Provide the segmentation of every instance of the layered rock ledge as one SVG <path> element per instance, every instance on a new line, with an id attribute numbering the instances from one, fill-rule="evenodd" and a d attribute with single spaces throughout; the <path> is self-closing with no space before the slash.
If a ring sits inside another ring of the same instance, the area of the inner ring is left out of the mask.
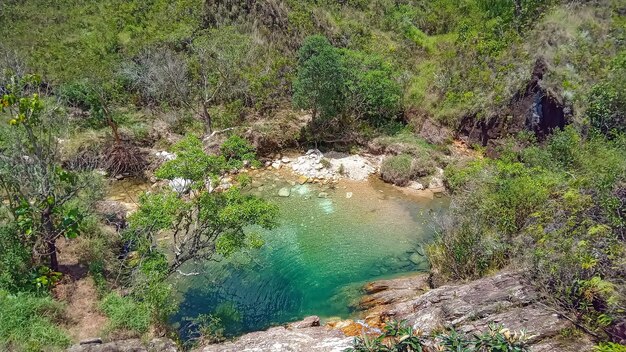
<path id="1" fill-rule="evenodd" d="M 427 334 L 451 328 L 470 334 L 485 331 L 490 323 L 501 324 L 511 330 L 525 330 L 530 337 L 531 350 L 539 352 L 558 351 L 591 351 L 593 344 L 585 335 L 569 336 L 575 328 L 573 324 L 539 301 L 539 295 L 520 272 L 506 272 L 460 285 L 448 285 L 429 290 L 428 278 L 427 274 L 401 279 L 380 281 L 368 284 L 365 288 L 367 295 L 360 300 L 358 306 L 362 311 L 367 326 L 380 326 L 386 319 L 403 320 Z"/>
<path id="2" fill-rule="evenodd" d="M 525 330 L 530 337 L 531 351 L 542 352 L 592 351 L 593 342 L 581 333 L 571 333 L 576 330 L 572 323 L 541 303 L 538 294 L 519 272 L 505 272 L 465 284 L 443 286 L 431 290 L 427 274 L 389 280 L 382 280 L 367 284 L 364 289 L 366 293 L 355 306 L 361 313 L 363 320 L 356 322 L 350 321 L 334 322 L 321 326 L 304 322 L 247 334 L 234 341 L 205 347 L 201 352 L 260 351 L 318 351 L 337 352 L 351 346 L 355 334 L 376 332 L 388 319 L 403 320 L 427 334 L 439 332 L 449 328 L 469 334 L 485 331 L 490 323 L 501 324 L 512 330 Z"/>

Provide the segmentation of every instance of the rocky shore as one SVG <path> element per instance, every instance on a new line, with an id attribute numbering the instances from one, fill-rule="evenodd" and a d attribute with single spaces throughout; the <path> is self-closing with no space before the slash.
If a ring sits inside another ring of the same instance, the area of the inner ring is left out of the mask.
<path id="1" fill-rule="evenodd" d="M 207 346 L 196 352 L 274 351 L 317 351 L 338 352 L 350 346 L 353 336 L 361 334 L 376 334 L 387 320 L 403 320 L 427 334 L 436 333 L 452 327 L 465 335 L 485 331 L 491 323 L 501 324 L 513 331 L 525 330 L 532 351 L 543 352 L 592 351 L 593 344 L 590 338 L 577 330 L 573 324 L 550 308 L 539 302 L 539 295 L 519 272 L 503 272 L 495 275 L 465 284 L 442 286 L 431 290 L 427 274 L 419 274 L 403 278 L 371 282 L 364 287 L 365 295 L 354 305 L 360 312 L 360 321 L 349 320 L 328 323 L 318 326 L 319 320 L 315 317 L 308 318 L 301 322 L 245 335 L 232 342 Z"/>
<path id="2" fill-rule="evenodd" d="M 278 352 L 305 351 L 340 352 L 351 346 L 355 335 L 376 334 L 387 320 L 403 320 L 427 334 L 437 333 L 452 328 L 462 333 L 471 334 L 485 331 L 491 323 L 501 324 L 513 331 L 524 330 L 529 337 L 531 352 L 577 352 L 592 351 L 593 345 L 592 340 L 580 331 L 568 320 L 539 301 L 539 295 L 520 272 L 502 272 L 495 275 L 464 284 L 442 286 L 433 289 L 429 286 L 429 274 L 418 274 L 401 278 L 371 282 L 364 287 L 364 295 L 353 307 L 359 311 L 359 319 L 327 322 L 321 325 L 319 317 L 310 317 L 298 322 L 244 335 L 232 341 L 200 347 L 195 352 L 274 351 Z M 162 340 L 154 340 L 147 344 L 140 344 L 137 339 L 100 345 L 79 345 L 71 347 L 70 352 L 98 352 L 103 351 L 120 352 L 133 351 L 172 352 L 177 350 L 172 344 Z"/>

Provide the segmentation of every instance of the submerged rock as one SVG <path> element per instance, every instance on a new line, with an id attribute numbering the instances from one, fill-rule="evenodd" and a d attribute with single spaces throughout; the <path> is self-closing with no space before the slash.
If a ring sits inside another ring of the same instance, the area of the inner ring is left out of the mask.
<path id="1" fill-rule="evenodd" d="M 306 176 L 301 175 L 301 176 L 298 177 L 297 183 L 301 185 L 305 184 L 310 179 Z"/>
<path id="2" fill-rule="evenodd" d="M 408 257 L 409 261 L 416 265 L 418 265 L 422 264 L 424 260 L 423 261 L 424 257 L 417 253 L 413 253 Z"/>
<path id="3" fill-rule="evenodd" d="M 290 188 L 284 187 L 278 191 L 278 195 L 281 197 L 289 197 L 291 192 Z"/>

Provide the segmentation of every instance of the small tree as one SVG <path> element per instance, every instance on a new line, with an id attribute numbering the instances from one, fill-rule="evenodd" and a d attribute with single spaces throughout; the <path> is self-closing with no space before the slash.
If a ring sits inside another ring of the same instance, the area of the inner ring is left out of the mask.
<path id="1" fill-rule="evenodd" d="M 31 248 L 37 257 L 48 257 L 50 270 L 59 271 L 56 242 L 61 237 L 75 238 L 79 232 L 79 225 L 83 215 L 73 203 L 79 196 L 79 191 L 87 187 L 86 181 L 76 174 L 64 170 L 61 166 L 58 153 L 58 140 L 55 133 L 59 125 L 58 117 L 59 111 L 52 108 L 47 108 L 37 92 L 40 82 L 36 76 L 26 75 L 22 80 L 13 79 L 6 87 L 6 92 L 0 102 L 0 116 L 10 125 L 3 129 L 2 155 L 0 155 L 0 189 L 4 193 L 3 197 L 8 203 L 2 203 L 0 207 L 7 207 L 10 219 L 17 227 L 16 235 L 24 245 Z"/>
<path id="2" fill-rule="evenodd" d="M 190 187 L 194 193 L 193 197 L 182 196 L 172 191 L 147 194 L 141 197 L 139 210 L 130 218 L 131 229 L 140 246 L 140 252 L 147 253 L 154 252 L 153 245 L 158 234 L 165 233 L 169 235 L 169 264 L 166 271 L 167 275 L 174 273 L 185 263 L 194 260 L 203 261 L 216 259 L 216 255 L 227 256 L 242 248 L 259 246 L 262 242 L 255 236 L 248 233 L 249 226 L 257 225 L 266 228 L 271 228 L 276 225 L 277 211 L 276 206 L 260 198 L 243 194 L 234 186 L 226 191 L 219 191 L 211 186 L 221 175 L 228 166 L 225 156 L 209 156 L 203 152 L 201 141 L 194 137 L 188 137 L 175 146 L 177 158 L 167 162 L 157 171 L 157 177 L 171 179 L 183 177 L 191 181 Z"/>
<path id="3" fill-rule="evenodd" d="M 323 119 L 331 118 L 342 112 L 344 108 L 344 91 L 345 85 L 343 68 L 340 55 L 325 37 L 317 35 L 306 38 L 298 52 L 298 69 L 297 76 L 293 84 L 293 102 L 295 107 L 305 109 L 312 109 L 314 120 L 319 117 Z"/>
<path id="4" fill-rule="evenodd" d="M 232 27 L 222 27 L 208 30 L 195 36 L 195 40 L 190 44 L 187 58 L 167 48 L 145 51 L 134 61 L 125 65 L 120 72 L 133 89 L 138 91 L 143 98 L 151 103 L 181 105 L 191 110 L 203 120 L 206 133 L 212 133 L 214 121 L 209 108 L 217 104 L 231 102 L 238 99 L 244 102 L 250 102 L 249 76 L 256 48 L 250 37 L 242 34 Z"/>
<path id="5" fill-rule="evenodd" d="M 143 153 L 131 143 L 123 140 L 119 130 L 119 126 L 114 115 L 113 103 L 117 88 L 115 81 L 92 78 L 65 85 L 58 92 L 66 104 L 89 112 L 91 120 L 97 127 L 106 126 L 110 129 L 113 139 L 112 143 L 108 143 L 99 162 L 100 166 L 112 175 L 123 174 L 140 175 L 144 169 L 146 161 Z"/>

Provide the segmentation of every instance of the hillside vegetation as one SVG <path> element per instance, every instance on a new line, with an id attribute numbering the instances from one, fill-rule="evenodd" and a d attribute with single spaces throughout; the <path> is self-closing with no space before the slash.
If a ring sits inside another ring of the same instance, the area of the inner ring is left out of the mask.
<path id="1" fill-rule="evenodd" d="M 435 284 L 475 279 L 508 268 L 522 269 L 545 294 L 544 301 L 595 339 L 601 351 L 620 351 L 626 341 L 626 4 L 622 0 L 569 1 L 565 0 L 87 0 L 4 0 L 0 4 L 0 306 L 0 350 L 63 350 L 70 342 L 62 328 L 64 307 L 51 299 L 51 291 L 62 282 L 56 241 L 63 238 L 79 243 L 78 261 L 87 267 L 98 291 L 99 310 L 109 318 L 105 330 L 111 338 L 168 332 L 167 317 L 177 309 L 169 277 L 180 273 L 188 261 L 206 260 L 262 245 L 260 240 L 245 230 L 251 225 L 273 228 L 277 211 L 274 204 L 238 191 L 251 180 L 237 176 L 229 190 L 216 190 L 230 171 L 249 165 L 260 166 L 259 159 L 291 146 L 385 153 L 380 177 L 401 187 L 444 168 L 453 206 L 428 250 Z M 138 199 L 139 209 L 128 219 L 119 219 L 114 210 L 96 211 L 104 192 L 104 176 L 143 176 L 148 169 L 156 179 L 179 183 L 180 190 L 159 189 Z M 476 151 L 477 159 L 457 158 L 450 145 L 454 138 Z M 171 149 L 179 158 L 158 164 L 147 155 L 150 149 Z M 164 230 L 174 234 L 171 251 L 153 245 Z M 220 341 L 218 322 L 209 320 L 206 339 Z"/>

